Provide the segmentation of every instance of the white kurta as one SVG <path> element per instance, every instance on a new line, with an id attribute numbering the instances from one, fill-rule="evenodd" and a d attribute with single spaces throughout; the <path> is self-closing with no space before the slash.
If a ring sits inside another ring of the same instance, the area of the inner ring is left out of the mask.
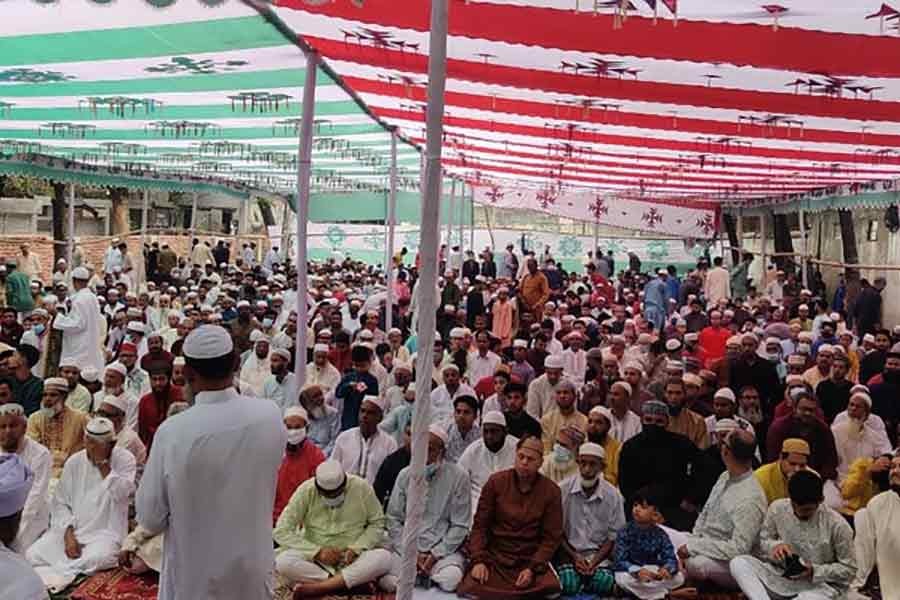
<path id="1" fill-rule="evenodd" d="M 109 393 L 102 389 L 94 394 L 92 404 L 92 410 L 95 411 L 99 408 L 106 396 L 112 395 L 118 398 L 123 398 L 127 408 L 125 418 L 125 426 L 137 430 L 138 424 L 138 418 L 140 398 L 133 395 L 123 386 L 123 391 L 117 395 Z"/>
<path id="2" fill-rule="evenodd" d="M 895 568 L 900 564 L 900 494 L 890 490 L 880 493 L 871 499 L 866 509 L 858 511 L 866 516 L 861 521 L 857 519 L 856 544 L 857 560 L 862 571 L 868 575 L 874 562 L 878 566 L 882 597 L 886 599 L 900 598 L 900 569 Z M 865 582 L 858 581 L 854 583 L 860 584 Z"/>
<path id="3" fill-rule="evenodd" d="M 358 427 L 344 431 L 338 435 L 330 458 L 341 463 L 345 471 L 367 480 L 370 484 L 374 483 L 378 471 L 387 456 L 396 451 L 398 446 L 394 437 L 378 429 L 369 439 L 364 439 Z"/>
<path id="4" fill-rule="evenodd" d="M 489 351 L 483 358 L 478 352 L 467 354 L 467 367 L 466 376 L 470 384 L 473 386 L 477 385 L 480 380 L 487 377 L 492 377 L 502 362 L 498 355 Z"/>
<path id="5" fill-rule="evenodd" d="M 46 600 L 48 596 L 45 586 L 40 578 L 28 563 L 25 558 L 7 548 L 4 544 L 0 541 L 0 580 L 3 584 L 0 588 L 0 600 Z"/>
<path id="6" fill-rule="evenodd" d="M 334 392 L 341 379 L 341 373 L 328 361 L 325 366 L 320 368 L 313 362 L 307 364 L 305 386 L 316 385 L 321 387 L 326 396 Z"/>
<path id="7" fill-rule="evenodd" d="M 54 494 L 50 529 L 27 551 L 26 556 L 46 581 L 70 580 L 80 573 L 88 574 L 115 566 L 119 548 L 128 531 L 128 513 L 129 499 L 135 488 L 136 464 L 132 454 L 124 449 L 114 446 L 110 460 L 110 473 L 104 478 L 97 467 L 91 463 L 84 449 L 67 459 Z M 72 560 L 65 555 L 64 533 L 70 525 L 76 538 L 83 545 L 81 557 Z"/>
<path id="8" fill-rule="evenodd" d="M 640 418 L 632 411 L 628 409 L 624 418 L 620 419 L 613 413 L 612 415 L 611 424 L 609 435 L 618 441 L 622 444 L 642 431 L 642 423 Z"/>
<path id="9" fill-rule="evenodd" d="M 557 408 L 555 394 L 556 386 L 550 384 L 545 374 L 532 381 L 528 388 L 527 395 L 526 412 L 538 421 L 547 413 Z"/>
<path id="10" fill-rule="evenodd" d="M 461 382 L 455 393 L 450 394 L 445 384 L 433 389 L 430 396 L 431 400 L 431 410 L 430 417 L 432 423 L 441 423 L 451 418 L 454 413 L 453 401 L 460 396 L 467 396 L 477 397 L 474 389 Z"/>
<path id="11" fill-rule="evenodd" d="M 503 445 L 498 452 L 492 453 L 484 444 L 483 438 L 469 445 L 456 463 L 468 473 L 471 487 L 471 507 L 477 507 L 481 492 L 483 487 L 493 473 L 513 467 L 515 462 L 516 445 L 519 441 L 515 436 L 507 435 Z M 474 519 L 474 508 L 470 518 Z"/>
<path id="12" fill-rule="evenodd" d="M 562 352 L 564 364 L 564 375 L 578 385 L 584 384 L 587 369 L 586 354 L 584 350 L 575 351 L 571 349 L 567 349 Z"/>
<path id="13" fill-rule="evenodd" d="M 23 554 L 40 536 L 48 528 L 50 515 L 49 483 L 52 469 L 52 455 L 46 447 L 26 436 L 23 440 L 22 448 L 18 455 L 34 474 L 34 480 L 22 513 L 18 534 L 12 545 L 12 549 Z M 0 456 L 8 453 L 0 451 Z"/>
<path id="14" fill-rule="evenodd" d="M 136 497 L 137 522 L 151 533 L 166 533 L 159 596 L 160 600 L 215 598 L 219 600 L 271 599 L 271 573 L 274 562 L 272 539 L 272 513 L 277 475 L 286 443 L 286 432 L 279 409 L 272 403 L 248 398 L 229 388 L 221 391 L 198 393 L 191 409 L 165 420 L 155 434 L 153 448 Z"/>
<path id="15" fill-rule="evenodd" d="M 862 457 L 872 458 L 892 453 L 892 447 L 885 432 L 863 425 L 861 429 L 854 425 L 851 420 L 847 420 L 831 426 L 838 458 L 838 485 L 846 478 L 850 467 L 855 460 Z"/>
<path id="16" fill-rule="evenodd" d="M 241 393 L 245 395 L 259 398 L 263 396 L 265 379 L 271 374 L 269 354 L 264 359 L 260 359 L 253 350 L 242 367 L 239 374 L 239 378 Z"/>
<path id="17" fill-rule="evenodd" d="M 105 364 L 102 348 L 102 337 L 101 332 L 105 332 L 106 324 L 102 317 L 96 297 L 89 289 L 83 288 L 77 292 L 71 299 L 71 307 L 66 315 L 57 315 L 53 322 L 53 328 L 63 332 L 62 338 L 61 361 L 71 360 L 83 370 L 88 367 L 94 367 L 98 372 L 102 372 Z"/>

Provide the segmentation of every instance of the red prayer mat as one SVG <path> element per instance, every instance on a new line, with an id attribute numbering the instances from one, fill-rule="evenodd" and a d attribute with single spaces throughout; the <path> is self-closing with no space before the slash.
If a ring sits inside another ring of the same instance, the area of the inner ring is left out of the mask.
<path id="1" fill-rule="evenodd" d="M 71 600 L 156 600 L 158 595 L 158 576 L 154 573 L 141 576 L 132 575 L 120 569 L 115 569 L 96 574 L 79 585 L 71 595 Z"/>

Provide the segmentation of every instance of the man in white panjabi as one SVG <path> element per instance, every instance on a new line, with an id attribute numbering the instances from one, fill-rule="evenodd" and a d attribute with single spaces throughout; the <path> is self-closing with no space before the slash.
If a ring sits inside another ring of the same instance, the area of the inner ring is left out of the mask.
<path id="1" fill-rule="evenodd" d="M 869 573 L 877 564 L 882 597 L 886 599 L 900 598 L 900 569 L 896 569 L 900 562 L 900 449 L 894 453 L 889 474 L 890 489 L 877 495 L 870 500 L 866 508 L 857 511 L 854 517 L 856 536 L 854 544 L 857 561 L 857 574 L 851 585 L 852 592 L 864 586 Z"/>
<path id="2" fill-rule="evenodd" d="M 129 427 L 136 428 L 139 409 L 139 399 L 130 393 L 125 385 L 127 373 L 126 366 L 117 361 L 106 366 L 103 372 L 103 388 L 93 395 L 92 410 L 97 410 L 105 399 L 110 396 L 117 398 L 118 402 L 127 407 L 125 422 Z"/>
<path id="3" fill-rule="evenodd" d="M 471 491 L 471 504 L 473 508 L 470 520 L 470 526 L 484 485 L 493 473 L 514 467 L 517 439 L 507 433 L 507 424 L 503 413 L 496 411 L 489 411 L 484 414 L 482 421 L 482 439 L 475 441 L 464 450 L 457 464 L 465 470 L 469 476 Z"/>
<path id="4" fill-rule="evenodd" d="M 530 383 L 528 387 L 526 410 L 534 419 L 540 421 L 542 416 L 557 408 L 556 403 L 556 388 L 562 379 L 565 362 L 561 354 L 550 354 L 544 360 L 545 373 Z"/>
<path id="5" fill-rule="evenodd" d="M 185 377 L 194 395 L 194 406 L 175 418 L 164 420 L 155 434 L 152 449 L 135 501 L 138 524 L 151 535 L 165 533 L 159 600 L 215 598 L 221 600 L 271 599 L 271 570 L 274 559 L 271 523 L 277 475 L 287 440 L 280 410 L 275 404 L 239 395 L 232 386 L 237 361 L 231 336 L 219 325 L 204 325 L 191 332 L 184 341 Z"/>
<path id="6" fill-rule="evenodd" d="M 313 361 L 307 365 L 305 386 L 316 385 L 321 387 L 326 396 L 334 392 L 341 379 L 341 373 L 330 362 L 328 358 L 329 348 L 327 344 L 318 343 L 313 346 Z"/>
<path id="7" fill-rule="evenodd" d="M 102 335 L 105 331 L 106 323 L 102 316 L 97 298 L 87 287 L 87 283 L 90 278 L 90 272 L 84 267 L 78 267 L 72 271 L 72 286 L 76 292 L 67 303 L 68 307 L 65 314 L 58 314 L 53 322 L 53 329 L 62 331 L 61 361 L 70 360 L 82 368 L 93 367 L 99 371 L 103 369 L 105 362 L 102 349 Z"/>
<path id="8" fill-rule="evenodd" d="M 249 335 L 254 347 L 248 352 L 248 356 L 241 367 L 239 375 L 239 385 L 242 394 L 259 398 L 263 397 L 265 380 L 271 374 L 270 357 L 270 339 L 259 330 L 255 330 Z"/>
<path id="9" fill-rule="evenodd" d="M 26 436 L 27 420 L 22 406 L 14 403 L 0 405 L 0 456 L 15 453 L 34 475 L 34 480 L 22 512 L 18 534 L 11 546 L 12 550 L 23 554 L 40 536 L 48 528 L 50 515 L 49 484 L 52 466 L 52 455 L 46 447 Z"/>
<path id="10" fill-rule="evenodd" d="M 51 527 L 25 552 L 27 557 L 49 589 L 60 590 L 68 586 L 79 573 L 89 574 L 114 567 L 117 562 L 117 554 L 122 541 L 127 534 L 129 497 L 134 492 L 136 467 L 134 458 L 130 452 L 116 446 L 114 425 L 108 419 L 97 417 L 90 420 L 85 428 L 85 449 L 71 456 L 66 462 L 52 502 Z"/>
<path id="11" fill-rule="evenodd" d="M 122 397 L 106 396 L 93 415 L 108 418 L 114 425 L 118 447 L 128 450 L 135 458 L 138 474 L 137 480 L 139 481 L 147 456 L 146 446 L 135 431 L 125 423 L 126 417 L 127 404 Z"/>
<path id="12" fill-rule="evenodd" d="M 22 556 L 12 551 L 10 547 L 17 536 L 20 518 L 33 484 L 34 476 L 25 463 L 15 454 L 0 455 L 0 584 L 0 600 L 46 600 L 48 595 L 41 579 Z"/>
<path id="13" fill-rule="evenodd" d="M 348 473 L 362 477 L 372 484 L 385 458 L 397 450 L 397 443 L 393 436 L 389 435 L 378 427 L 383 417 L 386 400 L 378 396 L 364 396 L 359 411 L 359 426 L 345 431 L 338 435 L 331 456 L 331 460 L 337 460 Z"/>

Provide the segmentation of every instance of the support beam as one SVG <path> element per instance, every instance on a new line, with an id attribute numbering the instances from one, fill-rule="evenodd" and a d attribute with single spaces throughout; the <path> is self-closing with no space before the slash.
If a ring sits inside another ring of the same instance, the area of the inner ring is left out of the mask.
<path id="1" fill-rule="evenodd" d="M 148 224 L 149 190 L 143 190 L 142 195 L 141 227 L 140 232 L 140 251 L 136 254 L 139 261 L 138 268 L 138 274 L 137 281 L 138 289 L 141 289 L 141 285 L 146 283 L 146 264 L 144 254 Z"/>
<path id="2" fill-rule="evenodd" d="M 191 240 L 190 242 L 191 244 L 196 235 L 197 221 L 197 217 L 198 195 L 195 191 L 192 194 L 192 204 L 190 226 L 190 234 Z"/>
<path id="3" fill-rule="evenodd" d="M 448 208 L 446 212 L 447 217 L 446 242 L 446 268 L 449 269 L 451 263 L 452 237 L 455 213 L 456 189 L 456 178 L 451 178 L 449 202 Z M 442 185 L 442 194 L 443 192 L 443 183 Z M 444 275 L 442 273 L 438 275 Z"/>
<path id="4" fill-rule="evenodd" d="M 474 186 L 469 185 L 470 195 L 470 201 L 469 205 L 470 209 L 470 240 L 469 247 L 478 257 L 480 253 L 475 251 L 475 220 L 474 199 L 475 195 Z"/>
<path id="5" fill-rule="evenodd" d="M 803 287 L 809 289 L 808 272 L 809 264 L 807 260 L 808 256 L 808 250 L 807 235 L 805 221 L 805 210 L 801 207 L 798 212 L 799 228 L 801 240 L 801 254 L 799 263 L 800 265 Z"/>
<path id="6" fill-rule="evenodd" d="M 432 354 L 436 321 L 436 309 L 437 253 L 439 241 L 439 220 L 442 189 L 441 162 L 447 53 L 448 0 L 432 0 L 429 48 L 428 104 L 426 109 L 425 190 L 421 214 L 421 240 L 420 244 L 421 268 L 418 290 L 419 311 L 417 336 L 419 347 L 426 350 L 418 353 L 416 368 L 416 399 L 413 410 L 410 479 L 401 549 L 402 553 L 401 572 L 398 583 L 397 600 L 412 600 L 416 573 L 417 543 L 424 511 L 426 491 L 425 468 L 430 418 L 430 400 L 433 365 Z"/>
<path id="7" fill-rule="evenodd" d="M 762 288 L 758 289 L 765 289 L 765 280 L 768 266 L 767 259 L 767 216 L 766 212 L 761 212 L 760 217 L 759 227 L 761 242 L 762 276 L 761 278 Z"/>
<path id="8" fill-rule="evenodd" d="M 465 261 L 464 226 L 466 209 L 466 186 L 464 181 L 460 180 L 459 224 L 458 223 L 460 258 L 460 267 L 457 286 L 463 291 L 463 272 L 462 265 Z"/>
<path id="9" fill-rule="evenodd" d="M 67 240 L 67 244 L 66 259 L 70 269 L 72 264 L 74 252 L 75 240 L 75 188 L 74 184 L 69 184 L 68 189 L 68 224 L 67 231 L 68 235 Z"/>
<path id="10" fill-rule="evenodd" d="M 390 187 L 388 197 L 387 217 L 386 221 L 387 229 L 387 236 L 385 254 L 385 267 L 386 295 L 385 331 L 389 331 L 393 326 L 393 307 L 394 303 L 393 280 L 393 260 L 396 217 L 397 166 L 397 133 L 395 129 L 391 133 Z"/>
<path id="11" fill-rule="evenodd" d="M 302 117 L 299 142 L 296 217 L 297 258 L 296 263 L 297 275 L 297 328 L 295 344 L 295 367 L 296 389 L 292 390 L 289 397 L 296 398 L 305 383 L 306 373 L 306 356 L 308 325 L 308 304 L 307 227 L 309 210 L 311 165 L 316 76 L 318 70 L 319 56 L 311 51 L 307 56 L 306 73 L 303 91 L 302 110 Z"/>
<path id="12" fill-rule="evenodd" d="M 847 265 L 859 265 L 859 258 L 852 210 L 838 210 L 838 214 L 841 232 L 841 238 L 843 253 L 843 262 Z M 859 268 L 847 266 L 844 275 L 846 288 L 845 301 L 845 309 L 848 315 L 852 315 L 856 300 L 861 288 L 861 274 Z"/>

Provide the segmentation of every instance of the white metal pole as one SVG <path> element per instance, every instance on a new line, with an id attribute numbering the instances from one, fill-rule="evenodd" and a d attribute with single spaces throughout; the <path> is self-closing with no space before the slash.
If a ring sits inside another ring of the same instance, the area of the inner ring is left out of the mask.
<path id="1" fill-rule="evenodd" d="M 598 255 L 599 239 L 599 221 L 596 217 L 593 226 L 593 243 L 592 254 L 595 265 L 598 265 L 600 256 Z"/>
<path id="2" fill-rule="evenodd" d="M 760 215 L 760 224 L 759 226 L 761 241 L 762 275 L 761 280 L 763 284 L 763 290 L 765 287 L 765 280 L 767 272 L 767 260 L 766 256 L 767 246 L 766 218 L 767 216 L 765 211 L 762 211 Z"/>
<path id="3" fill-rule="evenodd" d="M 418 294 L 419 310 L 417 337 L 419 349 L 416 367 L 416 399 L 413 410 L 410 479 L 407 496 L 406 517 L 403 534 L 401 571 L 397 593 L 397 600 L 412 600 L 416 570 L 417 543 L 424 511 L 424 499 L 426 494 L 425 469 L 430 418 L 430 400 L 433 363 L 432 357 L 436 320 L 436 306 L 437 252 L 439 241 L 439 222 L 442 186 L 441 163 L 447 47 L 448 0 L 432 0 L 429 48 L 429 64 L 426 148 L 425 194 L 421 214 L 421 268 Z"/>
<path id="4" fill-rule="evenodd" d="M 450 195 L 448 209 L 446 212 L 447 218 L 446 260 L 446 267 L 448 271 L 451 265 L 452 239 L 453 228 L 455 212 L 456 188 L 456 179 L 451 177 Z"/>
<path id="5" fill-rule="evenodd" d="M 74 184 L 69 184 L 68 221 L 67 259 L 67 262 L 71 273 L 75 242 L 75 191 Z"/>
<path id="6" fill-rule="evenodd" d="M 391 134 L 391 150 L 390 187 L 388 196 L 387 219 L 387 236 L 385 266 L 385 279 L 387 291 L 386 303 L 385 324 L 386 332 L 393 328 L 393 306 L 394 302 L 393 285 L 393 258 L 396 218 L 397 163 L 397 134 L 395 129 Z"/>
<path id="7" fill-rule="evenodd" d="M 309 209 L 313 127 L 316 79 L 319 56 L 312 52 L 307 55 L 306 74 L 303 92 L 302 109 L 302 117 L 299 142 L 296 220 L 297 257 L 296 261 L 297 277 L 297 328 L 295 344 L 295 365 L 296 389 L 291 392 L 291 398 L 297 398 L 305 382 L 308 315 L 307 225 Z"/>
<path id="8" fill-rule="evenodd" d="M 801 270 L 801 276 L 804 289 L 809 287 L 808 279 L 807 258 L 808 254 L 807 249 L 807 244 L 805 220 L 805 210 L 801 207 L 798 212 L 799 224 L 799 228 L 801 239 L 801 250 L 802 254 L 799 262 Z"/>
<path id="9" fill-rule="evenodd" d="M 148 219 L 149 191 L 144 189 L 142 200 L 142 211 L 140 237 L 140 249 L 138 256 L 140 261 L 138 265 L 139 271 L 137 283 L 140 290 L 141 284 L 146 284 L 146 261 L 144 253 L 145 248 Z"/>
<path id="10" fill-rule="evenodd" d="M 198 193 L 193 191 L 192 196 L 192 205 L 190 233 L 191 241 L 190 239 L 189 246 L 192 242 L 196 235 L 197 219 Z"/>
<path id="11" fill-rule="evenodd" d="M 459 225 L 458 223 L 459 237 L 460 259 L 460 270 L 458 276 L 458 285 L 461 290 L 463 290 L 463 273 L 462 264 L 465 260 L 464 228 L 464 224 L 466 211 L 466 186 L 464 182 L 460 180 Z"/>

